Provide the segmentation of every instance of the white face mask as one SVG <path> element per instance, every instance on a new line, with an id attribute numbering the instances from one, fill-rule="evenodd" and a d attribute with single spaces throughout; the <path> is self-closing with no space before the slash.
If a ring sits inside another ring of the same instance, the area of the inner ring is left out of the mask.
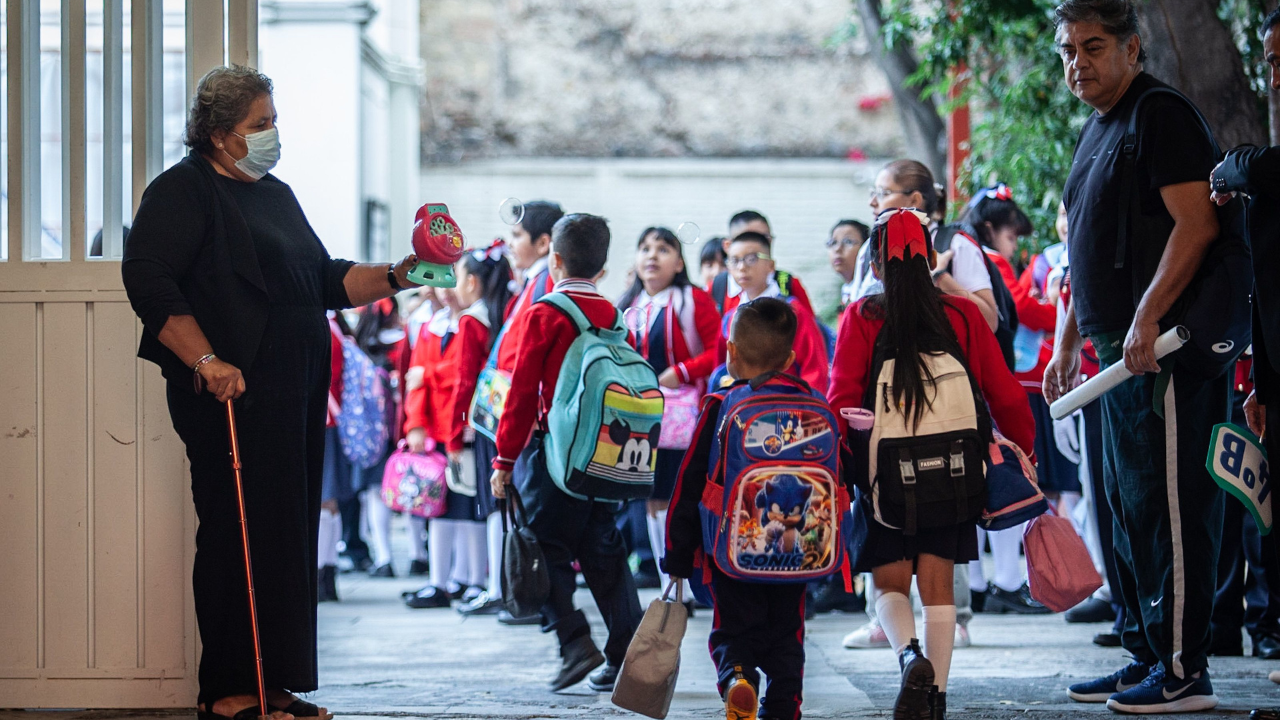
<path id="1" fill-rule="evenodd" d="M 235 161 L 235 166 L 255 181 L 260 179 L 276 166 L 280 157 L 280 145 L 277 128 L 273 128 L 244 136 L 237 133 L 232 133 L 245 140 L 248 151 L 245 157 Z"/>

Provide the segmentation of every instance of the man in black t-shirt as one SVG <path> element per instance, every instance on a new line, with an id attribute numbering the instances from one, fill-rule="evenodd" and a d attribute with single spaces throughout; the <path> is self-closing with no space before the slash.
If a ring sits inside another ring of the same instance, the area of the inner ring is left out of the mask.
<path id="1" fill-rule="evenodd" d="M 1136 159 L 1128 176 L 1123 171 L 1122 141 L 1140 95 L 1163 84 L 1144 72 L 1135 10 L 1130 0 L 1067 0 L 1056 9 L 1057 41 L 1069 89 L 1094 111 L 1081 131 L 1064 195 L 1072 241 L 1069 247 L 1073 294 L 1054 357 L 1046 371 L 1043 392 L 1050 403 L 1077 384 L 1083 338 L 1089 338 L 1105 366 L 1121 362 L 1136 375 L 1102 397 L 1104 484 L 1114 515 L 1114 551 L 1119 578 L 1119 594 L 1128 618 L 1121 639 L 1135 661 L 1111 676 L 1070 686 L 1069 697 L 1082 702 L 1106 702 L 1113 711 L 1138 713 L 1196 712 L 1217 706 L 1207 671 L 1207 655 L 1223 514 L 1224 497 L 1203 466 L 1213 425 L 1228 421 L 1228 377 L 1207 381 L 1188 375 L 1173 355 L 1158 364 L 1153 353 L 1160 322 L 1190 282 L 1219 230 L 1206 179 L 1215 164 L 1216 147 L 1187 100 L 1162 92 L 1143 99 L 1138 115 Z M 1126 178 L 1141 210 L 1134 214 L 1124 200 Z M 1153 276 L 1140 258 L 1161 258 Z M 1122 245 L 1119 227 L 1125 215 L 1128 240 Z"/>

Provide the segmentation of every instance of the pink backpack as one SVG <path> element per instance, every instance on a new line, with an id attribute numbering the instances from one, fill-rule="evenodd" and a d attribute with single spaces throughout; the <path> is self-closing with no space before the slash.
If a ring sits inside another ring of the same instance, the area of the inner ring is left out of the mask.
<path id="1" fill-rule="evenodd" d="M 1028 569 L 1030 593 L 1033 598 L 1055 612 L 1064 612 L 1087 598 L 1102 585 L 1102 581 L 1089 555 L 1087 548 L 1070 521 L 1050 512 L 1030 520 L 1024 533 L 1024 546 Z"/>
<path id="2" fill-rule="evenodd" d="M 382 487 L 382 497 L 387 507 L 396 512 L 408 512 L 416 516 L 426 518 L 441 517 L 446 511 L 446 473 L 447 461 L 445 456 L 438 451 L 421 454 L 410 453 L 402 440 L 400 447 L 391 454 L 385 466 Z"/>

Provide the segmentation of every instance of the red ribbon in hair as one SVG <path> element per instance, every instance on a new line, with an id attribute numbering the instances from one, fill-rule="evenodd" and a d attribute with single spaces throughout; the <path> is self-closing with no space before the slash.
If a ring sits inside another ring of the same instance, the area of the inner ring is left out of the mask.
<path id="1" fill-rule="evenodd" d="M 906 260 L 914 256 L 928 258 L 929 244 L 925 228 L 928 218 L 917 210 L 909 208 L 887 210 L 877 218 L 877 225 L 885 225 L 883 233 L 885 245 L 881 254 L 882 261 L 900 258 Z"/>

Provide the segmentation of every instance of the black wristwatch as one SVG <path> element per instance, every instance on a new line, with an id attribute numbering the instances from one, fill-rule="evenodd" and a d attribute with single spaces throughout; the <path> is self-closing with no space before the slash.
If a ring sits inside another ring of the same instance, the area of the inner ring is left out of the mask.
<path id="1" fill-rule="evenodd" d="M 388 283 L 393 290 L 398 292 L 407 289 L 398 283 L 395 273 L 395 266 L 392 265 L 388 267 L 387 276 Z"/>

